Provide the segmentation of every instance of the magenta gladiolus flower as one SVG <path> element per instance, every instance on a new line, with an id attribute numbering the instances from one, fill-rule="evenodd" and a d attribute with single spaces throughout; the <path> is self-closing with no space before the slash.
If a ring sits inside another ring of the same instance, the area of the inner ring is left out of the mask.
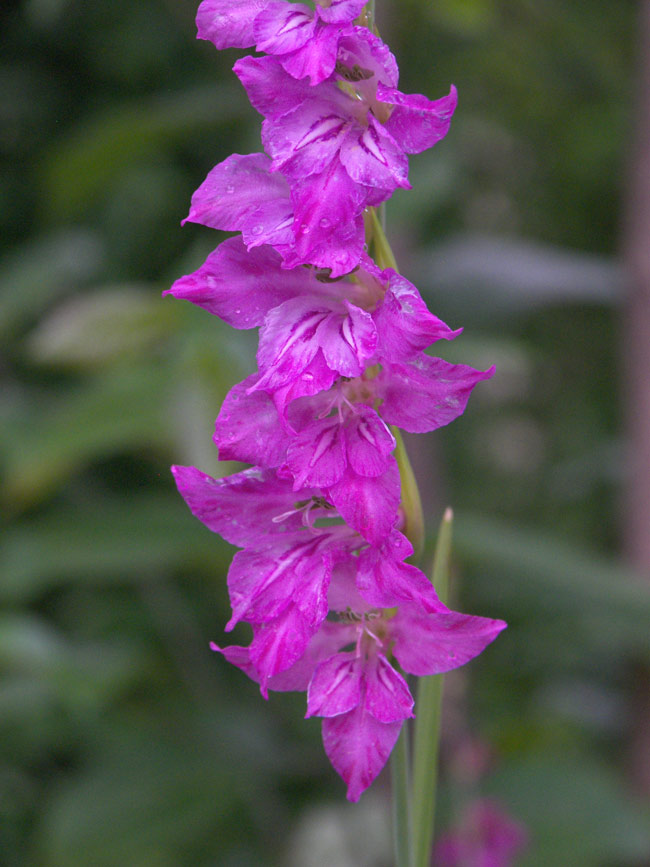
<path id="1" fill-rule="evenodd" d="M 266 237 L 281 210 L 282 246 L 289 246 L 285 260 L 290 267 L 309 262 L 331 269 L 337 276 L 354 267 L 361 256 L 363 241 L 361 216 L 365 208 L 383 203 L 397 187 L 409 187 L 407 154 L 420 153 L 445 137 L 456 105 L 456 89 L 437 101 L 398 91 L 398 67 L 389 49 L 366 28 L 351 25 L 364 4 L 356 0 L 316 4 L 315 10 L 283 0 L 203 0 L 197 18 L 199 37 L 212 41 L 218 48 L 255 46 L 268 56 L 242 58 L 234 67 L 254 106 L 264 115 L 263 138 L 271 172 L 280 172 L 287 181 L 287 188 L 266 181 L 263 197 L 272 196 L 273 205 L 267 200 L 261 212 L 254 205 L 257 190 L 251 185 L 243 194 L 259 218 L 250 225 L 249 214 L 234 213 L 241 205 L 241 193 L 226 204 L 218 219 L 242 231 Z M 231 176 L 225 187 L 235 189 L 246 176 L 246 168 L 225 163 L 223 171 L 210 178 L 197 194 L 196 210 L 226 174 Z M 255 172 L 259 177 L 263 160 L 256 161 Z"/>
<path id="2" fill-rule="evenodd" d="M 462 415 L 473 387 L 494 374 L 430 356 L 430 346 L 459 335 L 429 311 L 417 289 L 393 267 L 379 267 L 366 250 L 365 217 L 398 187 L 408 188 L 408 155 L 432 146 L 446 135 L 456 103 L 455 91 L 436 101 L 399 92 L 397 63 L 386 45 L 358 21 L 364 0 L 317 0 L 314 8 L 281 0 L 203 0 L 197 14 L 198 35 L 219 47 L 255 48 L 267 56 L 240 59 L 234 67 L 253 104 L 264 117 L 262 137 L 266 153 L 230 156 L 214 168 L 193 196 L 188 221 L 240 234 L 223 242 L 194 273 L 179 278 L 167 292 L 198 305 L 237 329 L 259 328 L 257 370 L 230 390 L 217 417 L 214 438 L 221 459 L 250 463 L 252 468 L 217 480 L 192 467 L 173 467 L 178 488 L 194 515 L 237 548 L 227 578 L 232 614 L 225 631 L 244 621 L 253 631 L 249 646 L 212 647 L 256 681 L 266 698 L 269 690 L 302 690 L 307 692 L 307 716 L 321 716 L 326 755 L 347 784 L 348 799 L 357 800 L 383 767 L 405 721 L 414 715 L 414 702 L 402 672 L 418 677 L 447 671 L 473 659 L 506 626 L 502 621 L 452 612 L 441 602 L 426 575 L 409 561 L 415 549 L 405 534 L 410 520 L 403 498 L 396 427 L 412 432 L 433 431 Z"/>
<path id="3" fill-rule="evenodd" d="M 293 230 L 294 210 L 287 181 L 281 174 L 270 172 L 271 160 L 264 154 L 239 155 L 235 154 L 214 168 L 193 196 L 190 211 L 186 220 L 226 231 L 240 231 L 244 242 L 249 249 L 265 244 L 270 245 L 280 254 L 284 267 L 293 268 L 302 264 L 311 264 L 318 268 L 329 269 L 334 278 L 352 271 L 360 260 L 363 251 L 364 239 L 363 218 L 340 212 L 338 221 L 331 224 L 331 229 L 313 238 L 308 257 L 301 256 L 296 246 Z M 314 208 L 319 210 L 320 204 L 315 195 Z"/>
<path id="4" fill-rule="evenodd" d="M 529 838 L 524 826 L 507 813 L 500 805 L 488 799 L 482 799 L 472 803 L 462 816 L 458 825 L 446 834 L 442 835 L 435 848 L 435 863 L 441 867 L 512 867 L 525 850 Z"/>
<path id="5" fill-rule="evenodd" d="M 324 716 L 323 736 L 327 755 L 348 784 L 348 798 L 356 800 L 384 765 L 404 720 L 412 715 L 413 701 L 405 681 L 388 661 L 389 650 L 405 671 L 419 676 L 447 671 L 473 659 L 505 626 L 504 622 L 454 613 L 439 601 L 430 582 L 417 568 L 404 562 L 413 549 L 397 529 L 381 545 L 373 546 L 343 523 L 331 524 L 337 512 L 318 489 L 310 488 L 294 493 L 290 484 L 270 471 L 250 470 L 218 481 L 191 467 L 174 467 L 178 487 L 193 513 L 214 531 L 243 548 L 234 558 L 227 580 L 233 612 L 227 631 L 243 618 L 252 625 L 254 636 L 249 648 L 227 647 L 221 652 L 259 683 L 265 697 L 270 689 L 308 689 L 308 716 Z M 328 609 L 341 613 L 338 628 L 326 618 Z M 356 651 L 341 650 L 354 642 Z M 317 525 L 325 517 L 328 526 Z M 325 628 L 326 640 L 319 634 Z"/>
<path id="6" fill-rule="evenodd" d="M 308 77 L 313 85 L 331 76 L 336 66 L 339 40 L 350 29 L 348 25 L 359 16 L 366 0 L 335 0 L 317 3 L 314 10 L 300 3 L 292 3 L 285 0 L 205 0 L 198 9 L 197 22 L 199 37 L 213 42 L 217 48 L 248 48 L 254 46 L 259 50 L 278 57 L 284 69 L 293 77 L 299 79 Z"/>
<path id="7" fill-rule="evenodd" d="M 228 396 L 217 420 L 215 438 L 222 458 L 281 468 L 293 477 L 295 491 L 308 485 L 323 488 L 343 517 L 371 541 L 377 541 L 392 529 L 398 504 L 400 484 L 392 453 L 396 443 L 386 423 L 414 432 L 432 431 L 462 414 L 472 388 L 494 371 L 482 372 L 429 357 L 420 351 L 439 339 L 451 339 L 458 335 L 428 311 L 415 287 L 391 269 L 380 271 L 367 256 L 352 278 L 324 283 L 313 269 L 283 270 L 277 253 L 267 245 L 247 252 L 239 238 L 224 242 L 196 273 L 179 279 L 168 292 L 210 310 L 238 329 L 260 325 L 259 372 L 234 388 Z"/>
<path id="8" fill-rule="evenodd" d="M 406 96 L 397 89 L 397 68 L 393 57 L 385 46 L 366 29 L 358 27 L 339 41 L 339 62 L 333 78 L 315 86 L 293 79 L 275 57 L 245 58 L 237 62 L 234 68 L 255 107 L 265 118 L 262 129 L 263 143 L 272 160 L 269 170 L 280 173 L 287 179 L 294 211 L 292 231 L 297 256 L 306 258 L 342 225 L 354 222 L 367 206 L 376 206 L 387 199 L 397 187 L 409 188 L 407 154 L 420 152 L 432 146 L 446 135 L 456 104 L 456 92 L 453 87 L 448 96 L 433 102 L 420 95 Z M 346 90 L 338 86 L 339 81 L 346 81 Z"/>

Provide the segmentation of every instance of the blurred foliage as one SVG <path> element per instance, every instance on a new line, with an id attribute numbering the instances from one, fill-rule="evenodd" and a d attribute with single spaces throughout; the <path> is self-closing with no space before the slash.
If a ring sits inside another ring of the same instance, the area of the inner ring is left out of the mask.
<path id="1" fill-rule="evenodd" d="M 89 3 L 78 0 L 6 0 L 0 8 L 4 52 L 0 61 L 0 501 L 4 518 L 0 561 L 0 863 L 13 867 L 264 865 L 282 863 L 293 830 L 309 804 L 343 800 L 342 788 L 321 752 L 318 723 L 305 720 L 302 696 L 274 696 L 267 706 L 244 676 L 208 654 L 208 640 L 220 640 L 228 609 L 224 578 L 231 549 L 192 519 L 171 485 L 169 463 L 193 463 L 210 473 L 223 473 L 210 438 L 215 414 L 226 390 L 253 367 L 254 337 L 235 333 L 202 312 L 159 295 L 174 278 L 197 267 L 221 237 L 199 226 L 179 227 L 194 189 L 217 160 L 259 148 L 259 120 L 229 71 L 236 55 L 194 40 L 195 0 Z M 500 300 L 499 311 L 464 285 L 451 292 L 420 266 L 419 286 L 455 325 L 471 318 L 472 328 L 446 352 L 449 359 L 499 367 L 497 377 L 478 390 L 464 418 L 416 447 L 425 496 L 455 505 L 459 593 L 464 609 L 507 618 L 511 627 L 472 668 L 472 728 L 495 742 L 503 760 L 485 786 L 530 827 L 531 847 L 522 864 L 618 867 L 648 860 L 648 810 L 626 791 L 622 758 L 629 727 L 635 663 L 650 658 L 650 598 L 617 561 L 616 494 L 621 464 L 616 362 L 617 296 L 563 300 L 561 285 L 530 307 Z M 398 193 L 389 209 L 390 231 L 407 277 L 419 246 L 435 256 L 441 242 L 457 236 L 509 237 L 610 257 L 616 250 L 621 174 L 630 119 L 636 4 L 625 0 L 443 0 L 377 0 L 379 26 L 402 64 L 402 88 L 439 96 L 454 80 L 462 100 L 448 139 L 412 161 L 413 191 Z"/>

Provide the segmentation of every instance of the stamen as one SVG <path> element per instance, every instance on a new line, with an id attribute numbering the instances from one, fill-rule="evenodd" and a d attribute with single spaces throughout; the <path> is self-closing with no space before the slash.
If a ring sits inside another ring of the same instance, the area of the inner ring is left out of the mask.
<path id="1" fill-rule="evenodd" d="M 303 500 L 295 502 L 294 508 L 275 516 L 271 519 L 273 523 L 281 523 L 288 518 L 300 512 L 304 512 L 306 508 L 310 506 L 312 502 L 312 498 L 307 500 Z"/>
<path id="2" fill-rule="evenodd" d="M 281 523 L 288 518 L 297 513 L 301 511 L 303 507 L 299 508 L 296 508 L 275 516 L 271 519 L 273 523 L 277 524 Z"/>
<path id="3" fill-rule="evenodd" d="M 369 79 L 373 77 L 374 73 L 372 70 L 366 69 L 355 63 L 352 67 L 347 66 L 339 60 L 336 64 L 335 69 L 336 73 L 349 82 L 356 82 Z"/>
<path id="4" fill-rule="evenodd" d="M 320 531 L 314 526 L 312 514 L 314 510 L 315 506 L 313 502 L 305 509 L 303 516 L 303 523 L 312 534 L 318 535 Z"/>
<path id="5" fill-rule="evenodd" d="M 330 413 L 337 402 L 339 402 L 341 398 L 341 390 L 339 380 L 334 385 L 332 389 L 333 395 L 331 401 L 327 404 L 325 409 L 318 415 L 318 419 L 322 419 L 327 417 Z"/>

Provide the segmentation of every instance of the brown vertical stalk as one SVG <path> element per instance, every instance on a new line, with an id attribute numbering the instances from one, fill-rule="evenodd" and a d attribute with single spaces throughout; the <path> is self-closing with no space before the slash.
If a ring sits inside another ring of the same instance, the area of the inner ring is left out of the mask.
<path id="1" fill-rule="evenodd" d="M 623 228 L 623 253 L 627 287 L 623 324 L 624 330 L 623 348 L 625 416 L 628 453 L 624 494 L 624 553 L 631 566 L 650 583 L 650 0 L 641 0 L 639 7 L 639 72 L 632 147 L 627 182 Z M 650 671 L 640 672 L 637 685 L 635 729 L 632 742 L 631 769 L 636 787 L 650 797 Z"/>

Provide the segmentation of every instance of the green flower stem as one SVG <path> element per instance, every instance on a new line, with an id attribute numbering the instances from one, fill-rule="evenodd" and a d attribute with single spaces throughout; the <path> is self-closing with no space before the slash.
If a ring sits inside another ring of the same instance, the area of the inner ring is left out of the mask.
<path id="1" fill-rule="evenodd" d="M 413 546 L 416 558 L 421 556 L 424 545 L 424 521 L 420 496 L 417 484 L 400 431 L 395 427 L 390 428 L 397 442 L 395 454 L 401 477 L 401 501 L 405 519 L 403 531 Z M 371 245 L 375 260 L 378 266 L 383 269 L 390 267 L 398 271 L 397 263 L 385 233 L 383 225 L 386 213 L 376 208 L 370 208 L 367 213 L 366 232 L 368 241 Z"/>
<path id="2" fill-rule="evenodd" d="M 413 546 L 416 559 L 421 556 L 424 545 L 424 521 L 421 500 L 415 476 L 399 429 L 391 425 L 391 431 L 396 441 L 395 457 L 399 468 L 401 483 L 401 503 L 404 514 L 404 525 L 401 529 Z"/>
<path id="3" fill-rule="evenodd" d="M 368 20 L 368 28 L 373 32 L 375 25 L 375 10 L 376 0 L 369 0 L 369 1 L 366 7 L 366 12 Z"/>
<path id="4" fill-rule="evenodd" d="M 391 775 L 394 854 L 395 867 L 414 867 L 410 772 L 409 725 L 404 724 L 391 756 Z M 391 428 L 397 444 L 395 454 L 401 477 L 401 500 L 405 521 L 403 531 L 413 545 L 416 556 L 420 556 L 424 543 L 424 522 L 419 491 L 400 431 L 396 428 Z M 376 263 L 382 269 L 391 268 L 398 272 L 397 263 L 385 233 L 385 208 L 369 208 L 366 214 L 366 237 Z M 375 30 L 375 0 L 371 0 L 366 7 L 370 29 Z"/>
<path id="5" fill-rule="evenodd" d="M 414 867 L 429 867 L 431 860 L 431 851 L 434 829 L 438 764 L 438 752 L 443 686 L 443 674 L 419 678 L 416 704 L 417 712 L 415 723 L 414 750 L 413 831 Z M 446 604 L 448 593 L 448 582 L 453 516 L 452 510 L 448 508 L 445 512 L 440 528 L 434 557 L 432 581 L 441 601 Z"/>
<path id="6" fill-rule="evenodd" d="M 394 861 L 396 867 L 413 867 L 413 857 L 412 846 L 413 840 L 411 818 L 411 794 L 409 764 L 409 726 L 405 723 L 402 727 L 398 740 L 392 752 L 390 761 L 391 773 Z"/>
<path id="7" fill-rule="evenodd" d="M 372 231 L 373 250 L 376 263 L 381 269 L 390 268 L 399 271 L 396 260 L 386 236 L 383 225 L 384 216 L 379 214 L 376 208 L 369 208 Z"/>

